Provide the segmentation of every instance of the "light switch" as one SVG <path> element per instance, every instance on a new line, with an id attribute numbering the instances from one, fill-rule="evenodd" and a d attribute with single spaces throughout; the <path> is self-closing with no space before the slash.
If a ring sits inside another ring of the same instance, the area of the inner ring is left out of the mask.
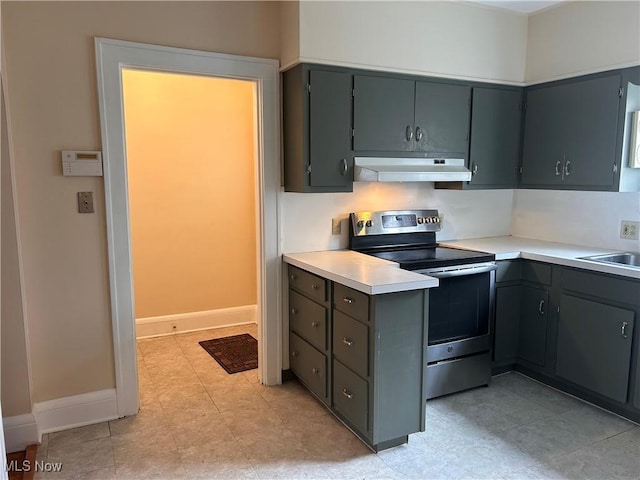
<path id="1" fill-rule="evenodd" d="M 93 192 L 78 192 L 78 209 L 79 213 L 94 213 L 93 196 Z"/>

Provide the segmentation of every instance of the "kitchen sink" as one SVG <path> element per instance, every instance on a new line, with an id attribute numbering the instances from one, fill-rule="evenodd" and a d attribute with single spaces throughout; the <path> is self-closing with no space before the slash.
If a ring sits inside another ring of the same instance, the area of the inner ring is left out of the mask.
<path id="1" fill-rule="evenodd" d="M 601 255 L 597 255 L 586 257 L 582 257 L 582 259 L 587 260 L 603 263 L 610 264 L 614 264 L 633 267 L 640 268 L 640 253 L 636 252 L 625 252 L 623 253 L 609 254 Z"/>

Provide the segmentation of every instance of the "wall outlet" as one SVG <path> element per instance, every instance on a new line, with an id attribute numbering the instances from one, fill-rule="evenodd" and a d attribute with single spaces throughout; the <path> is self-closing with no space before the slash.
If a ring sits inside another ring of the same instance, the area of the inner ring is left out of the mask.
<path id="1" fill-rule="evenodd" d="M 79 213 L 94 213 L 93 198 L 93 192 L 78 192 L 78 209 Z"/>
<path id="2" fill-rule="evenodd" d="M 336 218 L 332 219 L 332 235 L 340 235 L 341 233 L 341 226 L 342 220 L 339 218 Z"/>
<path id="3" fill-rule="evenodd" d="M 640 222 L 629 221 L 624 219 L 621 223 L 620 238 L 623 239 L 638 240 L 639 238 L 640 226 Z"/>

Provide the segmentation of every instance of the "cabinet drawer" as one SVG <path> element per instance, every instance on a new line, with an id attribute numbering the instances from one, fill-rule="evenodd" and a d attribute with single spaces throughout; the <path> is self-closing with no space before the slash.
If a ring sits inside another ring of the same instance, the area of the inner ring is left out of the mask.
<path id="1" fill-rule="evenodd" d="M 337 311 L 334 311 L 333 324 L 333 352 L 335 357 L 362 377 L 368 377 L 368 327 L 365 325 Z"/>
<path id="2" fill-rule="evenodd" d="M 322 278 L 293 266 L 289 265 L 289 283 L 290 287 L 295 289 L 302 293 L 319 302 L 325 302 L 327 298 L 326 294 L 327 290 L 326 280 Z"/>
<path id="3" fill-rule="evenodd" d="M 531 261 L 527 261 L 522 263 L 522 279 L 530 282 L 547 285 L 551 285 L 551 265 Z"/>
<path id="4" fill-rule="evenodd" d="M 300 294 L 290 289 L 289 298 L 289 318 L 290 328 L 317 348 L 323 351 L 327 349 L 327 317 L 328 309 L 316 303 Z"/>
<path id="5" fill-rule="evenodd" d="M 369 306 L 369 298 L 366 294 L 336 283 L 334 284 L 333 303 L 336 309 L 341 311 L 363 322 L 368 322 Z"/>
<path id="6" fill-rule="evenodd" d="M 290 368 L 308 388 L 321 398 L 327 398 L 327 357 L 318 351 L 308 343 L 292 332 L 290 334 Z"/>
<path id="7" fill-rule="evenodd" d="M 333 389 L 333 407 L 335 411 L 339 413 L 357 429 L 361 432 L 368 432 L 368 383 L 362 379 L 338 361 L 333 360 L 333 370 L 334 374 Z"/>
<path id="8" fill-rule="evenodd" d="M 501 282 L 520 281 L 522 278 L 522 262 L 515 260 L 505 260 L 497 262 L 496 279 L 497 284 Z"/>

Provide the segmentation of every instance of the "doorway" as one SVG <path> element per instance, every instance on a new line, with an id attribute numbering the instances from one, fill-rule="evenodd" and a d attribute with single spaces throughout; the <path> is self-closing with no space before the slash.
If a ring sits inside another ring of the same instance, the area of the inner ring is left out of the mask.
<path id="1" fill-rule="evenodd" d="M 136 370 L 136 353 L 133 292 L 131 231 L 123 105 L 122 71 L 126 69 L 244 80 L 255 84 L 255 111 L 257 140 L 255 147 L 257 162 L 256 171 L 257 255 L 257 312 L 259 351 L 259 379 L 268 386 L 281 383 L 282 350 L 280 312 L 280 274 L 278 220 L 279 164 L 278 61 L 227 55 L 97 38 L 95 42 L 104 165 L 110 279 L 117 403 L 119 416 L 133 415 L 138 412 L 138 382 Z"/>

